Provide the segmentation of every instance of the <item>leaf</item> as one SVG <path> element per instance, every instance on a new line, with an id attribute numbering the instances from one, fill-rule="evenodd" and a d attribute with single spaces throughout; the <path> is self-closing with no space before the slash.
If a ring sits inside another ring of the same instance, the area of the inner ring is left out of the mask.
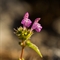
<path id="1" fill-rule="evenodd" d="M 31 48 L 38 53 L 41 58 L 42 58 L 42 54 L 41 53 L 36 45 L 32 43 L 28 40 L 27 42 L 26 40 L 26 45 Z"/>

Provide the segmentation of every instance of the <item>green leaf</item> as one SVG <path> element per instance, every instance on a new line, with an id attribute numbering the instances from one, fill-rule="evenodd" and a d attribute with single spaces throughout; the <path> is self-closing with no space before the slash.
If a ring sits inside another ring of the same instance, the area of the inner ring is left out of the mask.
<path id="1" fill-rule="evenodd" d="M 35 44 L 31 43 L 28 39 L 28 41 L 26 41 L 26 45 L 31 48 L 38 53 L 41 58 L 42 56 L 42 55 L 38 48 Z"/>

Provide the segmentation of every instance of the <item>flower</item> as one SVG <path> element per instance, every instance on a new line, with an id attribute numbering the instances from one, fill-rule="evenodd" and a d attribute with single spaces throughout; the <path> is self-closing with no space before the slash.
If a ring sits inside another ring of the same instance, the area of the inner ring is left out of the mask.
<path id="1" fill-rule="evenodd" d="M 35 30 L 34 29 L 38 32 L 40 32 L 42 28 L 41 24 L 38 23 L 38 21 L 42 18 L 36 18 L 31 28 L 31 30 Z"/>
<path id="2" fill-rule="evenodd" d="M 23 51 L 26 45 L 27 46 L 31 48 L 38 53 L 41 58 L 42 56 L 42 55 L 37 46 L 34 44 L 30 42 L 30 39 L 33 34 L 33 30 L 37 30 L 35 31 L 40 32 L 42 28 L 41 24 L 40 24 L 37 22 L 41 19 L 40 18 L 36 18 L 31 28 L 32 29 L 28 29 L 26 28 L 30 26 L 32 22 L 29 18 L 29 13 L 27 12 L 24 16 L 22 22 L 21 20 L 21 24 L 23 24 L 23 27 L 19 26 L 21 27 L 17 28 L 17 30 L 15 29 L 14 28 L 15 32 L 13 32 L 17 35 L 20 40 L 19 42 L 19 46 L 20 44 L 22 48 L 21 57 L 18 59 L 21 60 L 25 60 L 22 58 L 23 54 Z"/>
<path id="3" fill-rule="evenodd" d="M 29 15 L 28 11 L 24 16 L 22 22 L 21 20 L 21 25 L 22 23 L 24 27 L 29 27 L 31 24 L 32 22 L 29 18 L 28 20 Z"/>

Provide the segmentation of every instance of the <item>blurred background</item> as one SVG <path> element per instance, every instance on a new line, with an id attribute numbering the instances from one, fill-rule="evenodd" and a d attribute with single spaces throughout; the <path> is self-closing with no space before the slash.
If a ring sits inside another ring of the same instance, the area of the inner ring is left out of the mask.
<path id="1" fill-rule="evenodd" d="M 36 33 L 32 36 L 31 41 L 36 44 L 39 48 L 43 56 L 43 58 L 40 58 L 38 54 L 31 49 L 27 47 L 25 48 L 24 52 L 24 56 L 25 60 L 60 60 L 60 0 L 0 0 L 0 60 L 18 60 L 18 59 L 20 56 L 21 48 L 19 44 L 18 45 L 19 40 L 13 32 L 14 32 L 14 28 L 16 28 L 16 29 L 20 26 L 22 26 L 21 23 L 20 23 L 23 18 L 24 14 L 27 12 L 29 12 L 30 16 L 29 18 L 30 18 L 33 22 L 35 18 L 40 17 L 41 19 L 39 23 L 41 23 L 41 24 L 43 27 L 42 31 L 39 33 L 34 32 Z"/>

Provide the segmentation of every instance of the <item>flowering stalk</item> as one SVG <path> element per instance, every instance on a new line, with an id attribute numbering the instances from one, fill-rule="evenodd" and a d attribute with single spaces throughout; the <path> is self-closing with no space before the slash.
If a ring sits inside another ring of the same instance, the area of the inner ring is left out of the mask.
<path id="1" fill-rule="evenodd" d="M 19 60 L 23 60 L 23 51 L 26 45 L 27 46 L 31 48 L 35 51 L 40 55 L 41 58 L 42 56 L 42 55 L 40 51 L 36 45 L 32 43 L 31 43 L 30 39 L 33 34 L 33 30 L 37 30 L 35 31 L 40 32 L 42 28 L 41 24 L 38 23 L 38 21 L 42 18 L 36 18 L 31 28 L 32 29 L 28 29 L 29 26 L 30 28 L 30 26 L 32 22 L 29 18 L 29 13 L 27 12 L 24 16 L 22 22 L 21 20 L 21 24 L 23 24 L 23 27 L 20 27 L 16 30 L 15 28 L 15 33 L 21 41 L 20 44 L 22 48 L 21 55 L 19 59 Z"/>

